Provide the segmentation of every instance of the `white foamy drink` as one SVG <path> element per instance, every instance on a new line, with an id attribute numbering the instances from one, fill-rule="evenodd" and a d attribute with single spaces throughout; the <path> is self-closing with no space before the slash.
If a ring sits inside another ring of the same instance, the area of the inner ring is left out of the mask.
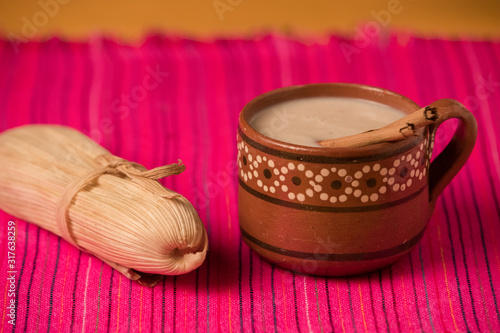
<path id="1" fill-rule="evenodd" d="M 342 97 L 311 97 L 283 102 L 264 109 L 255 114 L 249 122 L 252 127 L 259 132 L 274 139 L 294 144 L 306 146 L 319 147 L 318 141 L 348 136 L 383 127 L 407 115 L 401 111 L 384 104 L 362 99 Z"/>

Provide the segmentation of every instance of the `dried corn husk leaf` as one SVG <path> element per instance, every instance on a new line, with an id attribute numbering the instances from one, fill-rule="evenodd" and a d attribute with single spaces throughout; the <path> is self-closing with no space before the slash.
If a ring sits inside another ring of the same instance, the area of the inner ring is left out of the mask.
<path id="1" fill-rule="evenodd" d="M 33 223 L 58 235 L 79 248 L 95 255 L 131 279 L 147 285 L 154 285 L 160 276 L 156 274 L 173 275 L 186 273 L 199 267 L 205 259 L 208 243 L 206 232 L 200 218 L 191 204 L 186 198 L 162 186 L 156 179 L 181 173 L 184 169 L 183 164 L 174 164 L 150 170 L 138 164 L 127 161 L 115 156 L 81 133 L 68 127 L 48 125 L 28 125 L 6 131 L 0 135 L 0 209 L 16 217 Z"/>

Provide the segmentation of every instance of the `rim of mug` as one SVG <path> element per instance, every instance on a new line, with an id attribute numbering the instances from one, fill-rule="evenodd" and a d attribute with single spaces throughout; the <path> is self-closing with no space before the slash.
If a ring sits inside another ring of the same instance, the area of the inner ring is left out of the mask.
<path id="1" fill-rule="evenodd" d="M 305 146 L 286 142 L 271 138 L 259 132 L 249 124 L 249 119 L 256 113 L 265 108 L 282 102 L 311 97 L 350 97 L 373 101 L 393 107 L 407 114 L 419 109 L 420 107 L 417 103 L 407 97 L 387 89 L 363 84 L 349 83 L 313 83 L 311 84 L 287 86 L 269 91 L 254 98 L 245 105 L 239 116 L 239 131 L 245 134 L 250 140 L 257 141 L 262 145 L 280 151 L 296 154 L 335 157 L 355 157 L 379 154 L 389 151 L 397 151 L 409 149 L 419 143 L 423 138 L 425 128 L 418 129 L 417 135 L 401 140 L 393 142 L 387 142 L 360 147 L 337 147 L 333 148 Z"/>

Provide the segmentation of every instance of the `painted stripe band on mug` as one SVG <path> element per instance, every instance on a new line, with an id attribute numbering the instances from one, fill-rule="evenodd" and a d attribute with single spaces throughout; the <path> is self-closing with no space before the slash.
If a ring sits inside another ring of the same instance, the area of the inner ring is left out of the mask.
<path id="1" fill-rule="evenodd" d="M 400 199 L 380 204 L 359 206 L 347 207 L 323 206 L 311 205 L 283 200 L 275 197 L 269 196 L 254 189 L 249 186 L 240 178 L 238 178 L 241 188 L 248 192 L 250 194 L 258 198 L 277 205 L 302 210 L 318 212 L 336 212 L 340 213 L 361 212 L 379 210 L 399 205 L 407 202 L 415 198 L 423 192 L 428 187 L 426 185 L 409 195 Z"/>
<path id="2" fill-rule="evenodd" d="M 282 255 L 301 259 L 323 261 L 353 261 L 374 260 L 381 259 L 393 256 L 408 250 L 418 243 L 423 236 L 426 229 L 425 227 L 416 235 L 408 241 L 402 244 L 386 249 L 372 252 L 352 253 L 314 253 L 290 250 L 284 249 L 264 242 L 251 235 L 240 226 L 240 231 L 245 238 L 260 247 L 266 250 Z"/>

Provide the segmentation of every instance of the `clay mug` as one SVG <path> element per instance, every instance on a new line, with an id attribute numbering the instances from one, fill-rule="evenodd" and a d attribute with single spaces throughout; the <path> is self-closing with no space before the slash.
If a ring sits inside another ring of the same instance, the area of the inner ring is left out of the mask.
<path id="1" fill-rule="evenodd" d="M 343 147 L 331 148 L 302 146 L 275 140 L 260 133 L 249 125 L 249 120 L 262 109 L 285 101 L 322 96 L 359 98 L 382 103 L 409 114 L 420 108 L 417 104 L 404 96 L 384 89 L 359 84 L 325 83 L 281 88 L 258 96 L 247 104 L 240 114 L 237 139 L 239 174 L 239 187 L 238 196 L 240 229 L 244 241 L 261 256 L 281 267 L 306 274 L 333 276 L 352 275 L 376 270 L 394 262 L 409 252 L 422 238 L 439 195 L 464 164 L 473 149 L 477 133 L 477 125 L 473 115 L 455 100 L 452 104 L 454 118 L 461 120 L 452 139 L 439 155 L 431 162 L 433 142 L 437 128 L 445 119 L 441 119 L 433 125 L 422 128 L 415 135 L 402 140 L 351 148 Z"/>

